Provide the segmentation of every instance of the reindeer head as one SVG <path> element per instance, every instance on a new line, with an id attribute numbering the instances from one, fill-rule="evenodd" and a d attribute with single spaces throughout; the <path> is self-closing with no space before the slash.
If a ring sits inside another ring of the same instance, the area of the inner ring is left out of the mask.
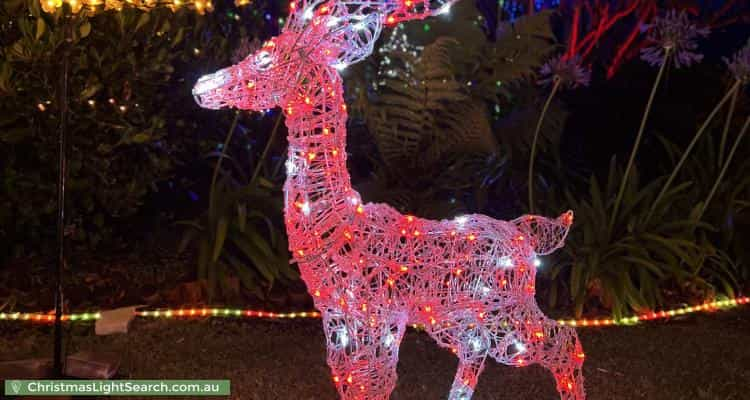
<path id="1" fill-rule="evenodd" d="M 202 107 L 212 109 L 227 107 L 259 111 L 279 106 L 304 82 L 309 81 L 311 72 L 323 69 L 330 73 L 362 60 L 370 55 L 384 25 L 391 25 L 411 19 L 421 19 L 446 11 L 455 0 L 297 0 L 290 3 L 291 15 L 281 34 L 265 43 L 261 49 L 235 65 L 199 79 L 192 91 L 196 101 Z"/>

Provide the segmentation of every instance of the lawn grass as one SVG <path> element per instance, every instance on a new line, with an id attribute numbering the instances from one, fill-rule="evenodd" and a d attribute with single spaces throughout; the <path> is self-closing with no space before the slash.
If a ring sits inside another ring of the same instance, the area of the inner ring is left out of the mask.
<path id="1" fill-rule="evenodd" d="M 91 325 L 73 328 L 68 350 L 120 351 L 123 358 L 120 379 L 231 379 L 232 399 L 253 400 L 288 399 L 292 400 L 335 399 L 336 395 L 325 360 L 324 338 L 318 320 L 290 320 L 278 321 L 221 319 L 184 321 L 139 319 L 135 321 L 129 334 L 104 337 L 94 337 Z M 591 400 L 648 399 L 669 400 L 690 399 L 750 400 L 750 307 L 738 310 L 686 317 L 664 323 L 648 323 L 636 326 L 599 329 L 580 329 L 580 333 L 587 356 L 585 367 L 586 387 Z M 392 395 L 392 400 L 420 400 L 445 399 L 457 364 L 453 355 L 441 349 L 424 333 L 409 331 L 401 347 L 398 387 Z M 552 377 L 538 365 L 517 369 L 489 362 L 480 380 L 474 399 L 481 400 L 515 399 L 557 399 Z M 50 327 L 6 324 L 0 327 L 0 357 L 4 360 L 50 355 Z"/>

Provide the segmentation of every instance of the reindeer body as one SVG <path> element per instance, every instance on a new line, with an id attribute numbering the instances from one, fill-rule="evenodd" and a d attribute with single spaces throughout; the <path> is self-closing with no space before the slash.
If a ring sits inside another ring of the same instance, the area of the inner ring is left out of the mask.
<path id="1" fill-rule="evenodd" d="M 314 0 L 291 5 L 297 9 L 283 34 L 265 45 L 260 54 L 249 58 L 238 65 L 200 80 L 194 91 L 197 101 L 209 109 L 225 106 L 258 109 L 281 106 L 286 116 L 289 146 L 285 192 L 285 219 L 290 248 L 323 319 L 328 348 L 328 363 L 341 398 L 363 400 L 388 399 L 395 386 L 399 346 L 407 324 L 420 324 L 441 346 L 449 349 L 459 357 L 459 367 L 448 399 L 470 399 L 487 355 L 504 364 L 520 366 L 538 362 L 552 371 L 562 399 L 585 399 L 581 369 L 583 354 L 574 330 L 559 326 L 541 313 L 534 300 L 535 262 L 537 254 L 547 254 L 562 246 L 573 218 L 570 212 L 554 220 L 529 215 L 507 223 L 481 215 L 462 216 L 453 220 L 434 221 L 403 215 L 385 204 L 363 204 L 358 193 L 352 189 L 346 166 L 346 113 L 342 81 L 334 67 L 361 59 L 370 52 L 383 22 L 410 18 L 410 7 L 419 1 L 398 0 L 372 1 L 365 0 L 331 1 Z M 427 17 L 431 5 L 425 2 L 418 15 Z"/>

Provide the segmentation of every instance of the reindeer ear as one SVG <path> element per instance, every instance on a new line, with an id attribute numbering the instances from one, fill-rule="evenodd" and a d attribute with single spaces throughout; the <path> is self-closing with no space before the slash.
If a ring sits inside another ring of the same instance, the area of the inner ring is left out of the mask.
<path id="1" fill-rule="evenodd" d="M 450 11 L 450 7 L 458 0 L 394 0 L 390 1 L 386 0 L 387 3 L 395 3 L 392 11 L 386 17 L 386 25 L 393 25 L 403 21 L 418 19 L 424 19 L 432 16 L 446 13 Z"/>
<path id="2" fill-rule="evenodd" d="M 383 27 L 382 16 L 379 12 L 366 14 L 364 13 L 357 13 L 349 14 L 342 18 L 335 19 L 330 23 L 333 25 L 332 29 L 336 32 L 341 44 L 338 49 L 338 55 L 332 65 L 338 68 L 347 66 L 356 63 L 365 59 L 373 52 L 374 46 L 380 35 Z"/>

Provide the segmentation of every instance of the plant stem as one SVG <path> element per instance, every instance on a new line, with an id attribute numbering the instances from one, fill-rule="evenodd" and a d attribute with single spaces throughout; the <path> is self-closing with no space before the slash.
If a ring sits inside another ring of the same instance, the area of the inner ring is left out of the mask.
<path id="1" fill-rule="evenodd" d="M 722 133 L 719 150 L 718 162 L 718 166 L 722 166 L 724 161 L 724 153 L 728 132 L 731 125 L 732 118 L 734 113 L 736 102 L 740 91 L 736 90 L 733 95 L 730 103 L 730 107 L 728 113 Z"/>
<path id="2" fill-rule="evenodd" d="M 556 75 L 554 78 L 554 84 L 550 93 L 545 103 L 537 123 L 533 138 L 529 163 L 528 176 L 528 186 L 529 208 L 531 214 L 534 214 L 533 184 L 534 170 L 534 165 L 538 140 L 543 121 L 553 98 L 558 90 L 562 80 Z"/>
<path id="3" fill-rule="evenodd" d="M 253 173 L 251 177 L 250 184 L 251 185 L 255 182 L 259 174 L 265 159 L 275 138 L 283 116 L 283 113 L 279 113 L 274 125 L 272 132 L 260 157 L 254 169 Z"/>
<path id="4" fill-rule="evenodd" d="M 700 221 L 719 186 L 728 168 L 739 145 L 750 125 L 750 117 L 748 117 L 733 145 L 732 149 L 728 155 L 720 173 L 709 194 L 704 202 L 700 212 L 696 218 L 696 221 Z"/>
<path id="5" fill-rule="evenodd" d="M 649 116 L 655 95 L 670 57 L 671 52 L 671 48 L 666 48 L 663 60 L 650 94 L 643 117 L 642 118 L 637 136 L 626 168 L 615 200 L 614 209 L 611 215 L 608 227 L 608 231 L 611 235 L 619 208 L 634 161 L 636 155 L 639 148 L 642 137 L 648 117 Z"/>
<path id="6" fill-rule="evenodd" d="M 657 205 L 669 189 L 694 147 L 717 113 L 726 102 L 738 89 L 740 85 L 740 81 L 737 81 L 729 90 L 721 100 L 714 108 L 707 118 L 696 133 L 686 149 L 666 182 L 652 204 L 648 215 L 647 216 L 646 221 L 650 220 L 652 215 L 655 210 Z"/>
<path id="7" fill-rule="evenodd" d="M 237 111 L 227 134 L 222 148 L 222 152 L 215 166 L 212 177 L 209 196 L 209 213 L 213 214 L 214 210 L 213 203 L 214 205 L 215 189 L 216 183 L 221 164 L 228 150 L 229 145 L 234 132 L 238 123 L 239 118 L 241 114 Z"/>

